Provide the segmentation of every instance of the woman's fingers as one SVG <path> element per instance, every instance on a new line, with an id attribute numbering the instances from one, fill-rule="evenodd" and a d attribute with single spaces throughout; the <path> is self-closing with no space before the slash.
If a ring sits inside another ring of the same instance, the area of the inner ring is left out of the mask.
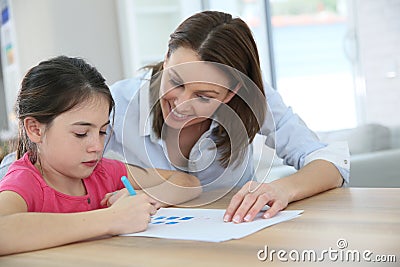
<path id="1" fill-rule="evenodd" d="M 248 211 L 243 220 L 247 222 L 254 220 L 254 219 L 257 215 L 265 206 L 269 201 L 270 200 L 267 193 L 263 193 L 258 196 L 256 201 L 253 205 Z"/>
<path id="2" fill-rule="evenodd" d="M 277 200 L 275 201 L 274 201 L 270 208 L 264 213 L 263 217 L 265 218 L 269 218 L 274 217 L 277 213 L 285 208 L 286 208 L 287 204 L 285 206 L 282 201 L 278 200 Z"/>
<path id="3" fill-rule="evenodd" d="M 288 198 L 284 192 L 275 187 L 270 184 L 253 182 L 249 182 L 233 197 L 224 215 L 224 221 L 227 222 L 232 221 L 236 223 L 247 222 L 254 220 L 258 213 L 263 209 L 266 204 L 270 205 L 270 209 L 264 213 L 263 218 L 270 218 L 275 216 L 278 212 L 286 207 L 288 203 Z"/>
<path id="4" fill-rule="evenodd" d="M 228 206 L 224 215 L 223 219 L 225 222 L 229 222 L 232 221 L 232 218 L 235 213 L 241 204 L 245 196 L 248 191 L 244 186 L 233 196 Z"/>

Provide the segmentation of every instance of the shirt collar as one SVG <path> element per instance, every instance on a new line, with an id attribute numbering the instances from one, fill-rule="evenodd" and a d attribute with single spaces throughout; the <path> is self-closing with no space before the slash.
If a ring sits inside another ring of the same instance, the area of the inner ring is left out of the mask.
<path id="1" fill-rule="evenodd" d="M 150 81 L 152 72 L 150 69 L 143 77 L 143 79 L 140 85 L 139 92 L 139 108 L 140 106 L 139 113 L 139 129 L 140 136 L 145 136 L 152 135 L 152 132 L 153 116 L 151 112 L 150 105 Z"/>

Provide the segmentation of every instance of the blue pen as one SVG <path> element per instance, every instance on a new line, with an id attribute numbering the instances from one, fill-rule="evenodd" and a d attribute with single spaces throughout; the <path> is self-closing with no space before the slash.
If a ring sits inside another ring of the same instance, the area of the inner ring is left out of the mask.
<path id="1" fill-rule="evenodd" d="M 136 194 L 136 193 L 134 189 L 126 176 L 122 176 L 121 179 L 122 182 L 128 191 L 131 196 L 137 195 Z"/>

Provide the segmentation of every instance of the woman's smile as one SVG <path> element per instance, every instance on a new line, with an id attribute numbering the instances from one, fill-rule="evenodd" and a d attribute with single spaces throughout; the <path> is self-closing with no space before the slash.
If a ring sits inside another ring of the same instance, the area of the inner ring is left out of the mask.
<path id="1" fill-rule="evenodd" d="M 182 112 L 182 113 L 175 107 L 172 106 L 170 102 L 167 101 L 169 109 L 169 112 L 168 117 L 172 118 L 173 120 L 180 121 L 184 121 L 188 119 L 193 117 L 193 115 L 190 115 Z"/>

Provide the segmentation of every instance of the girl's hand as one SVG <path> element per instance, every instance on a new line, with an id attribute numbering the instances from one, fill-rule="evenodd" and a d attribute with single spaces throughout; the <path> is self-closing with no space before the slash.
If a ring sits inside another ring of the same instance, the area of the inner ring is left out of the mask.
<path id="1" fill-rule="evenodd" d="M 111 207 L 107 208 L 110 216 L 108 216 L 109 220 L 108 220 L 110 227 L 109 234 L 114 235 L 137 232 L 144 231 L 147 227 L 152 215 L 156 214 L 157 210 L 156 206 L 156 201 L 144 194 L 134 196 L 130 196 L 126 193 L 119 197 Z"/>
<path id="2" fill-rule="evenodd" d="M 125 195 L 129 195 L 129 194 L 126 188 L 123 188 L 123 189 L 112 192 L 106 194 L 103 199 L 102 199 L 100 204 L 103 206 L 105 206 L 109 207 L 121 197 Z"/>
<path id="3" fill-rule="evenodd" d="M 100 205 L 109 207 L 111 206 L 120 198 L 126 195 L 130 195 L 129 194 L 126 188 L 122 188 L 124 189 L 119 190 L 109 193 L 107 193 L 101 201 Z M 158 210 L 162 205 L 162 203 L 151 198 L 154 203 L 155 206 Z M 136 188 L 135 192 L 136 190 L 137 195 L 140 195 L 144 193 L 143 190 L 137 190 Z"/>
<path id="4" fill-rule="evenodd" d="M 270 218 L 276 215 L 281 210 L 287 207 L 289 200 L 288 192 L 273 183 L 261 183 L 253 181 L 250 181 L 243 186 L 233 197 L 224 215 L 224 221 L 228 222 L 232 221 L 236 223 L 252 221 L 265 205 L 269 205 L 270 207 L 263 215 L 264 218 Z"/>

